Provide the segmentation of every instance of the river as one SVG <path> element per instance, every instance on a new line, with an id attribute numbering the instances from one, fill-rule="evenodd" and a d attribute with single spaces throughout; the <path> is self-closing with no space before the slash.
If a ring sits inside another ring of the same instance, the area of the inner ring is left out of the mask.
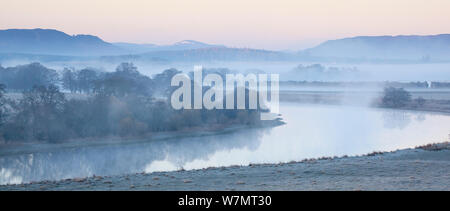
<path id="1" fill-rule="evenodd" d="M 143 172 L 186 170 L 235 165 L 247 165 L 253 163 L 273 163 L 299 161 L 308 158 L 313 158 L 365 154 L 376 151 L 389 151 L 413 147 L 430 143 L 448 141 L 450 130 L 450 116 L 413 111 L 378 109 L 362 107 L 315 105 L 302 105 L 290 103 L 282 103 L 280 111 L 286 124 L 272 128 L 263 128 L 243 129 L 228 133 L 209 136 L 181 138 L 166 140 L 157 140 L 130 144 L 95 146 L 72 148 L 66 148 L 59 150 L 0 156 L 0 184 L 14 184 L 34 181 L 67 179 L 97 175 L 102 176 L 128 174 Z"/>

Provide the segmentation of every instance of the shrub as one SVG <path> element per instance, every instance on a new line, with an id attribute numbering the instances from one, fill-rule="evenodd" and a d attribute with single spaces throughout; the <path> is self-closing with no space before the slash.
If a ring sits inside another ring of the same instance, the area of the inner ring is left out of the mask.
<path id="1" fill-rule="evenodd" d="M 411 94 L 402 88 L 399 88 L 389 87 L 384 89 L 384 91 L 382 101 L 382 105 L 383 107 L 394 108 L 398 108 L 406 106 L 407 104 L 411 102 Z"/>

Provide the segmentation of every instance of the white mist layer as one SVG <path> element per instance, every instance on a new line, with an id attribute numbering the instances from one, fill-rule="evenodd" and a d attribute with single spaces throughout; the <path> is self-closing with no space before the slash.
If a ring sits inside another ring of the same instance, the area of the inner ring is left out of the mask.
<path id="1" fill-rule="evenodd" d="M 14 176 L 11 170 L 9 169 L 1 168 L 0 171 L 0 183 L 1 185 L 8 184 L 18 184 L 22 183 L 22 177 L 18 176 Z"/>
<path id="2" fill-rule="evenodd" d="M 155 172 L 159 172 L 174 171 L 179 170 L 174 164 L 167 160 L 157 160 L 159 161 L 154 161 L 147 165 L 145 168 L 144 172 L 148 173 Z"/>

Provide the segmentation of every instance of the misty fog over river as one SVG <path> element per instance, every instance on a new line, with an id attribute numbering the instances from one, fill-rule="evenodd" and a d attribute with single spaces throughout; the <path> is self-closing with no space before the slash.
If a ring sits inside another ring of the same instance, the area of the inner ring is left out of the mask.
<path id="1" fill-rule="evenodd" d="M 286 124 L 272 128 L 260 128 L 246 129 L 210 136 L 191 137 L 123 144 L 70 148 L 26 154 L 0 155 L 0 184 L 17 183 L 46 180 L 55 180 L 90 176 L 95 175 L 105 176 L 144 172 L 185 170 L 234 165 L 247 165 L 253 163 L 273 163 L 297 161 L 307 158 L 316 158 L 326 156 L 361 155 L 375 151 L 388 151 L 412 147 L 429 143 L 447 141 L 450 133 L 450 116 L 444 115 L 419 112 L 396 110 L 374 109 L 362 107 L 315 105 L 306 105 L 282 103 L 280 111 Z"/>

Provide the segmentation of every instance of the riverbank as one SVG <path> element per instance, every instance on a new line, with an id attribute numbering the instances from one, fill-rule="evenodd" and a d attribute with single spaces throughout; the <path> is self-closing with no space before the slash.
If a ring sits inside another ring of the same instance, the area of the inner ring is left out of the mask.
<path id="1" fill-rule="evenodd" d="M 290 91 L 282 90 L 280 93 L 280 102 L 296 103 L 303 104 L 316 104 L 339 105 L 346 105 L 379 108 L 384 108 L 381 106 L 381 93 L 374 91 L 364 91 L 366 90 L 359 91 L 355 90 L 345 91 Z M 427 92 L 421 91 L 412 91 L 411 94 L 414 99 L 421 98 L 425 99 L 422 105 L 417 105 L 414 101 L 400 108 L 386 108 L 384 109 L 395 109 L 437 113 L 448 115 L 450 115 L 450 92 L 444 91 L 431 91 Z"/>
<path id="2" fill-rule="evenodd" d="M 450 191 L 450 142 L 438 144 L 433 144 L 412 149 L 404 149 L 393 152 L 381 153 L 377 152 L 362 156 L 333 158 L 312 159 L 303 161 L 278 164 L 264 164 L 201 169 L 201 170 L 147 173 L 107 177 L 95 177 L 70 179 L 59 181 L 45 181 L 27 184 L 11 185 L 0 186 L 0 191 L 11 190 L 445 190 Z"/>
<path id="3" fill-rule="evenodd" d="M 5 143 L 0 144 L 0 156 L 7 156 L 21 154 L 27 154 L 37 152 L 50 152 L 58 150 L 74 148 L 103 146 L 107 145 L 110 146 L 115 145 L 132 144 L 155 141 L 191 137 L 196 137 L 211 136 L 229 133 L 247 129 L 256 128 L 276 127 L 285 124 L 282 120 L 274 120 L 272 121 L 265 121 L 257 125 L 220 125 L 198 128 L 190 128 L 186 130 L 178 131 L 161 132 L 153 133 L 143 137 L 119 137 L 115 136 L 107 137 L 98 137 L 78 139 L 72 139 L 57 143 L 35 142 L 17 142 L 5 144 Z"/>

